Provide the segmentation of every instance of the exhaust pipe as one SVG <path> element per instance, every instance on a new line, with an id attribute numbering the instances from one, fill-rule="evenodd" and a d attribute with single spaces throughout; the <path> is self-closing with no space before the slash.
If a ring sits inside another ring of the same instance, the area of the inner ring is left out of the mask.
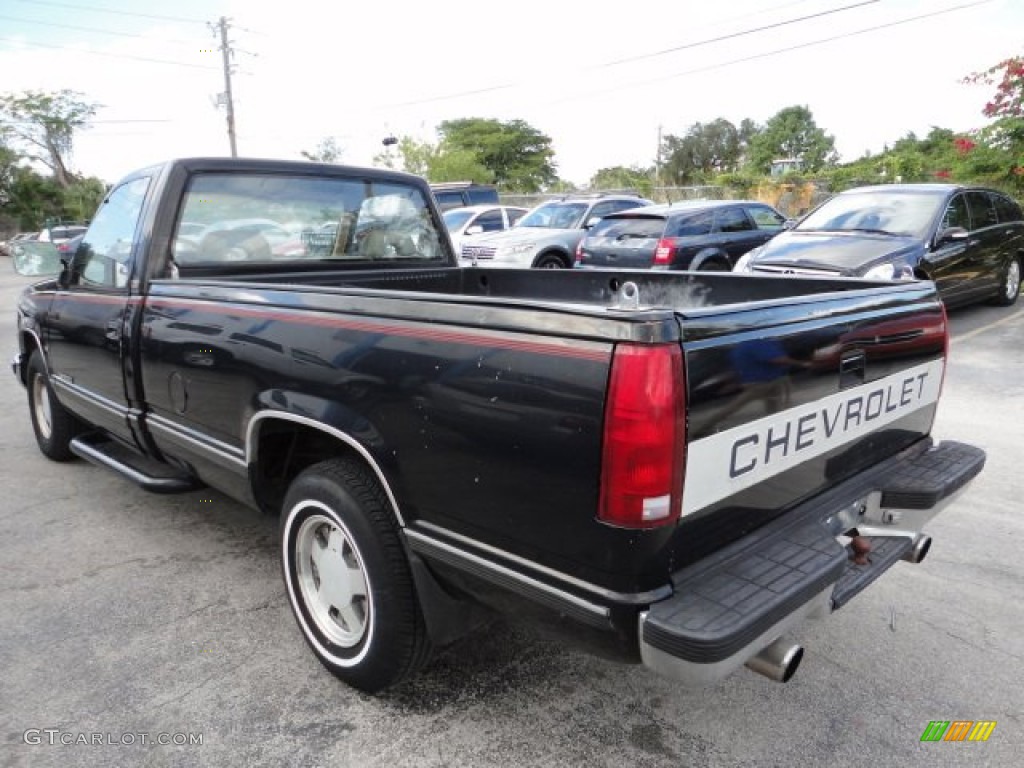
<path id="1" fill-rule="evenodd" d="M 918 534 L 915 538 L 911 548 L 901 559 L 908 562 L 916 564 L 922 562 L 928 554 L 932 541 L 930 536 L 923 534 Z"/>
<path id="2" fill-rule="evenodd" d="M 801 646 L 783 638 L 778 638 L 745 663 L 748 668 L 774 681 L 784 683 L 790 680 L 796 672 L 804 655 L 804 650 Z"/>

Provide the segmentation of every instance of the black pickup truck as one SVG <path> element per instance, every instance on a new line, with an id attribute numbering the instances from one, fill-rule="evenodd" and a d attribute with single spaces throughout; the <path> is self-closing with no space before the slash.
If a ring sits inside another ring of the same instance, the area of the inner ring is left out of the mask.
<path id="1" fill-rule="evenodd" d="M 805 618 L 836 611 L 898 561 L 920 562 L 931 544 L 922 527 L 983 468 L 984 452 L 956 442 L 933 443 L 929 436 L 943 381 L 949 328 L 932 283 L 694 273 L 459 269 L 427 183 L 416 177 L 387 171 L 257 160 L 188 159 L 136 171 L 111 189 L 74 256 L 19 298 L 15 374 L 24 384 L 39 449 L 56 461 L 82 456 L 157 492 L 182 492 L 205 485 L 280 517 L 280 551 L 288 597 L 305 640 L 328 670 L 359 689 L 377 691 L 413 673 L 431 653 L 477 624 L 484 606 L 542 625 L 610 658 L 639 662 L 693 686 L 716 681 L 744 664 L 779 681 L 791 677 L 803 652 L 791 638 Z M 23 269 L 38 268 L 50 255 L 28 245 L 15 258 Z"/>

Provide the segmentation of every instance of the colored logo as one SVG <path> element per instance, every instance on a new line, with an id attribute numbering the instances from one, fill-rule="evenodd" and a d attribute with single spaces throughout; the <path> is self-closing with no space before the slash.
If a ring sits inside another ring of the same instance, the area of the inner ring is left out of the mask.
<path id="1" fill-rule="evenodd" d="M 930 721 L 919 741 L 926 742 L 947 741 L 951 742 L 974 741 L 987 741 L 993 732 L 997 721 Z"/>

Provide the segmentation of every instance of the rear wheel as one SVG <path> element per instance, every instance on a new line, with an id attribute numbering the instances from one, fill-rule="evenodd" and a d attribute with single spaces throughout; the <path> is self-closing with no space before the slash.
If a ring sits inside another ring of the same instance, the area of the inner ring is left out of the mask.
<path id="1" fill-rule="evenodd" d="M 723 262 L 714 260 L 703 263 L 699 268 L 699 271 L 714 272 L 726 272 L 730 271 L 728 265 Z"/>
<path id="2" fill-rule="evenodd" d="M 1020 292 L 1021 284 L 1021 265 L 1022 259 L 1017 256 L 1008 260 L 1003 272 L 999 292 L 993 303 L 1002 306 L 1008 306 L 1013 305 L 1016 301 Z"/>
<path id="3" fill-rule="evenodd" d="M 30 356 L 27 371 L 28 397 L 31 421 L 39 449 L 45 456 L 55 461 L 67 461 L 75 457 L 70 448 L 70 441 L 83 430 L 83 425 L 57 401 L 50 383 L 41 352 L 36 349 Z"/>
<path id="4" fill-rule="evenodd" d="M 281 523 L 282 566 L 287 592 L 297 622 L 313 652 L 329 671 L 352 686 L 371 694 L 401 681 L 419 668 L 429 656 L 430 645 L 408 564 L 388 500 L 373 474 L 360 463 L 346 459 L 332 459 L 312 466 L 295 478 L 285 498 Z"/>

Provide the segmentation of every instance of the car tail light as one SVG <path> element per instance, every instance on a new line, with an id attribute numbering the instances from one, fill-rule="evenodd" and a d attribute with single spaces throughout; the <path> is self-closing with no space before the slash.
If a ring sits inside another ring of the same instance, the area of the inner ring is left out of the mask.
<path id="1" fill-rule="evenodd" d="M 627 528 L 651 528 L 675 522 L 681 513 L 686 440 L 685 404 L 685 380 L 681 350 L 677 344 L 644 345 L 620 344 L 615 349 L 612 361 L 603 435 L 602 470 L 598 519 L 612 526 Z"/>
<path id="2" fill-rule="evenodd" d="M 578 265 L 582 263 L 583 259 L 583 241 L 581 240 L 577 245 L 575 252 L 574 259 L 574 264 Z"/>
<path id="3" fill-rule="evenodd" d="M 939 397 L 941 398 L 949 362 L 950 342 L 950 338 L 947 309 L 944 302 L 940 300 L 939 303 L 942 316 L 942 329 L 944 337 L 943 362 L 943 366 L 942 377 L 940 382 Z"/>
<path id="4" fill-rule="evenodd" d="M 653 266 L 670 266 L 674 253 L 674 245 L 671 239 L 663 238 L 658 241 L 655 251 Z"/>

